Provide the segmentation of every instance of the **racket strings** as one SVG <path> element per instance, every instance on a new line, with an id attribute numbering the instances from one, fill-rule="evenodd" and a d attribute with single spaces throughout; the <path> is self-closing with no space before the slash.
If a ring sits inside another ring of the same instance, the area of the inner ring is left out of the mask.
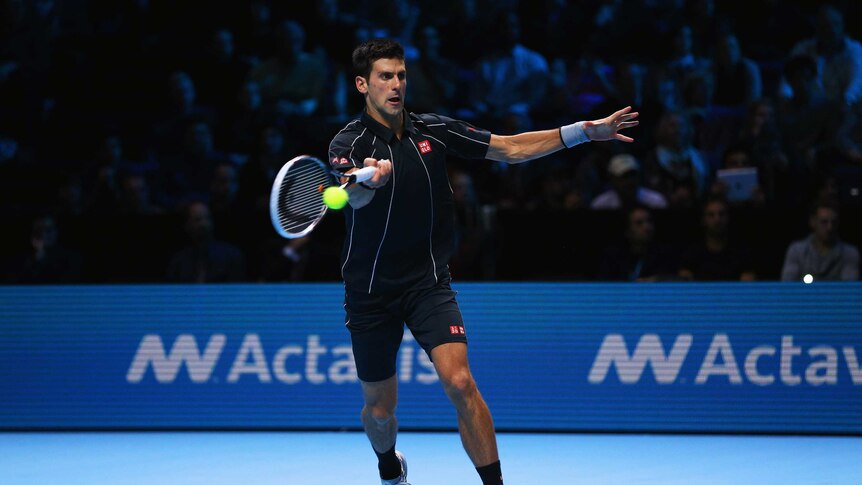
<path id="1" fill-rule="evenodd" d="M 299 167 L 294 166 L 285 176 L 280 188 L 277 215 L 282 227 L 289 233 L 296 233 L 303 230 L 316 221 L 325 208 L 322 198 L 320 187 L 329 185 L 329 176 L 325 169 L 316 163 L 309 163 Z"/>

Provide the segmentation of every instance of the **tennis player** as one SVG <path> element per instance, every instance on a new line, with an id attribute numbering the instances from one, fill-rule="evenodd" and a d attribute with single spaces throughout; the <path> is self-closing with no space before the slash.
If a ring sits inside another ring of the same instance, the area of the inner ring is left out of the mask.
<path id="1" fill-rule="evenodd" d="M 345 285 L 346 325 L 351 335 L 355 362 L 364 397 L 361 421 L 377 457 L 382 484 L 405 484 L 407 472 L 405 457 L 395 449 L 397 426 L 395 412 L 397 401 L 396 356 L 400 346 L 405 322 L 418 343 L 430 357 L 446 393 L 456 409 L 462 443 L 485 485 L 503 484 L 492 416 L 474 381 L 468 364 L 465 325 L 449 279 L 448 262 L 455 249 L 453 200 L 445 166 L 447 153 L 470 159 L 485 159 L 514 163 L 529 161 L 584 142 L 607 140 L 634 141 L 618 131 L 638 125 L 637 114 L 628 107 L 600 120 L 574 123 L 558 129 L 528 132 L 510 136 L 498 136 L 464 122 L 433 114 L 413 114 L 405 110 L 407 78 L 403 47 L 393 40 L 374 39 L 357 46 L 352 55 L 356 89 L 365 97 L 365 108 L 359 119 L 353 120 L 332 139 L 328 158 L 334 169 L 344 172 L 375 165 L 377 172 L 370 180 L 349 188 L 350 201 L 345 213 L 347 231 L 342 254 L 342 274 Z"/>

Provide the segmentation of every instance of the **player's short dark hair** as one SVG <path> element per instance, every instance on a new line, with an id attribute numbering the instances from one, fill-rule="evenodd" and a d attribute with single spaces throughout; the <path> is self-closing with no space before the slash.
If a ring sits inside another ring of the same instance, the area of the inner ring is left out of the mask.
<path id="1" fill-rule="evenodd" d="M 370 75 L 373 63 L 379 59 L 398 59 L 403 61 L 405 57 L 404 48 L 398 42 L 391 39 L 380 38 L 376 38 L 364 42 L 357 47 L 353 52 L 352 57 L 353 70 L 355 75 L 363 77 L 367 79 Z"/>

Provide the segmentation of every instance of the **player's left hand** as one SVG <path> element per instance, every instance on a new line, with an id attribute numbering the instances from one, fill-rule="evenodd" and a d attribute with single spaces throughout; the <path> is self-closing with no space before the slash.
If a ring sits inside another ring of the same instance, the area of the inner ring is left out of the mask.
<path id="1" fill-rule="evenodd" d="M 618 140 L 631 143 L 635 140 L 630 137 L 620 134 L 619 131 L 636 126 L 640 123 L 636 119 L 639 112 L 631 112 L 631 105 L 603 119 L 585 122 L 584 127 L 584 131 L 591 141 L 599 141 Z"/>

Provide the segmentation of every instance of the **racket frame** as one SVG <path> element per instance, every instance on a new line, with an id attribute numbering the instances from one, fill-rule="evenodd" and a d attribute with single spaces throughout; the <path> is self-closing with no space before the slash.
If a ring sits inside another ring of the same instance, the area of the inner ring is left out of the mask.
<path id="1" fill-rule="evenodd" d="M 329 177 L 329 182 L 339 181 L 339 179 L 347 178 L 346 182 L 340 184 L 340 188 L 344 189 L 350 185 L 368 180 L 376 173 L 376 167 L 365 167 L 348 174 L 341 173 L 331 169 L 318 158 L 308 155 L 299 155 L 284 164 L 274 179 L 270 196 L 270 211 L 271 221 L 277 233 L 284 238 L 292 239 L 304 237 L 314 230 L 326 214 L 328 207 L 321 201 L 321 209 L 312 222 L 300 232 L 289 232 L 284 229 L 278 215 L 279 201 L 281 194 L 281 186 L 286 176 L 294 165 L 300 161 L 309 159 L 313 162 L 318 164 Z M 339 185 L 337 183 L 330 183 L 327 187 Z"/>

